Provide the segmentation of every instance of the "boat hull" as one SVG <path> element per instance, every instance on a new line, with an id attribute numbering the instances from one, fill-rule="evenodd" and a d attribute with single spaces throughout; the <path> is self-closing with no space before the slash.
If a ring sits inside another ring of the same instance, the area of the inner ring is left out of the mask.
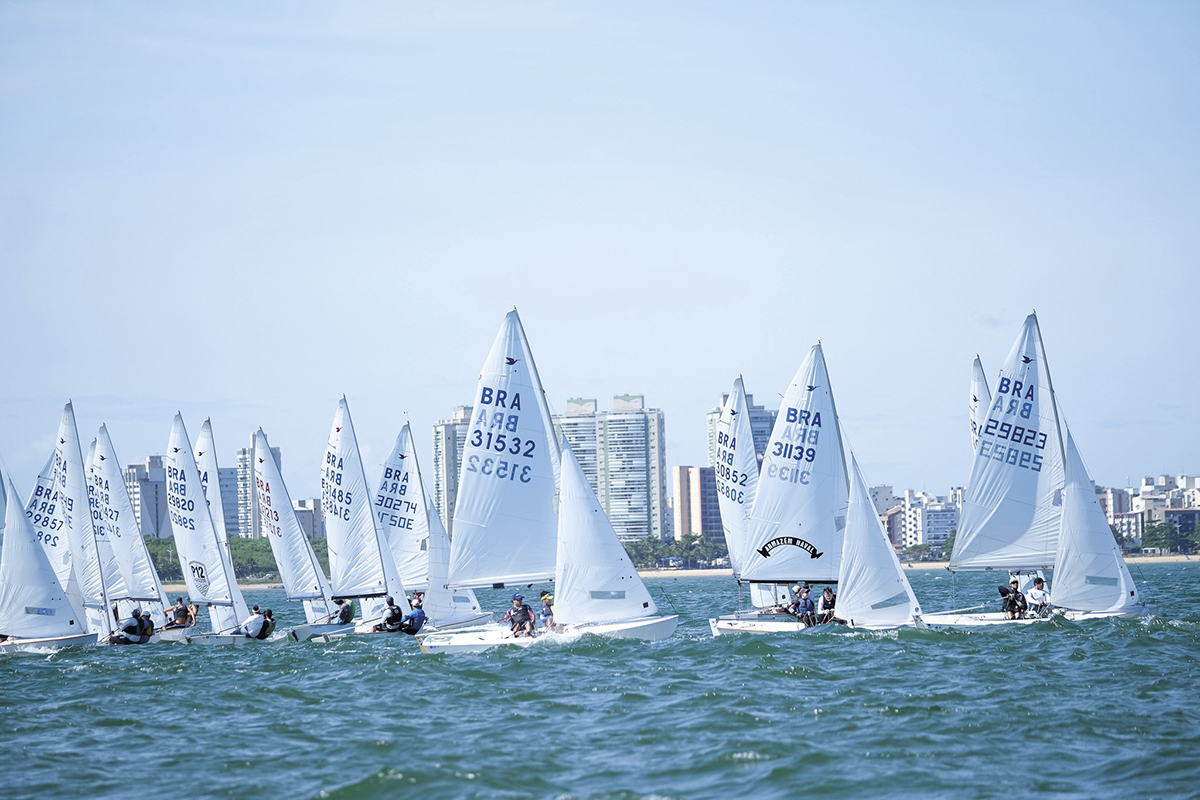
<path id="1" fill-rule="evenodd" d="M 176 627 L 160 629 L 155 632 L 160 641 L 181 643 L 185 641 L 187 636 L 191 634 L 195 626 L 188 626 L 186 627 Z"/>
<path id="2" fill-rule="evenodd" d="M 58 649 L 66 647 L 97 644 L 97 635 L 93 633 L 56 637 L 34 638 L 23 639 L 11 638 L 0 643 L 0 652 L 33 649 L 39 650 L 50 649 Z"/>
<path id="3" fill-rule="evenodd" d="M 1110 611 L 1080 611 L 1056 608 L 1048 616 L 1017 619 L 1008 619 L 1004 612 L 952 612 L 924 615 L 923 619 L 930 629 L 994 627 L 1000 625 L 1028 625 L 1046 621 L 1057 616 L 1072 621 L 1082 621 L 1093 619 L 1129 618 L 1155 613 L 1156 609 L 1148 606 L 1137 606 L 1132 608 Z"/>
<path id="4" fill-rule="evenodd" d="M 255 638 L 242 635 L 215 633 L 202 633 L 186 636 L 184 641 L 189 644 L 212 646 L 239 645 L 262 641 Z"/>
<path id="5" fill-rule="evenodd" d="M 317 639 L 328 641 L 330 636 L 347 634 L 354 631 L 354 624 L 302 624 L 289 629 L 286 633 L 286 637 L 294 641 L 301 642 Z"/>
<path id="6" fill-rule="evenodd" d="M 711 634 L 715 636 L 738 634 L 803 634 L 832 629 L 829 624 L 807 626 L 791 615 L 765 613 L 755 614 L 732 615 L 709 619 Z M 892 630 L 909 626 L 899 625 L 862 625 L 849 621 L 833 625 L 833 629 L 844 627 L 849 629 L 873 631 L 880 630 Z M 921 628 L 926 627 L 923 620 L 915 620 L 911 626 Z"/>
<path id="7" fill-rule="evenodd" d="M 492 625 L 459 630 L 418 635 L 418 640 L 423 652 L 430 654 L 441 653 L 482 652 L 498 646 L 528 647 L 538 641 L 569 641 L 582 635 L 588 634 L 616 638 L 624 638 L 654 641 L 668 638 L 675 633 L 678 623 L 678 615 L 639 618 L 620 622 L 564 626 L 563 630 L 556 632 L 542 632 L 534 637 L 514 637 L 510 629 L 503 625 Z"/>

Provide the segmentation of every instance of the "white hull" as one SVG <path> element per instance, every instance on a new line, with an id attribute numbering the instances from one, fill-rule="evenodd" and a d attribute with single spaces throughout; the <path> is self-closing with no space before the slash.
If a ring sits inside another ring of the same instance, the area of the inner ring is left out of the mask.
<path id="1" fill-rule="evenodd" d="M 582 635 L 589 634 L 617 638 L 626 638 L 653 641 L 669 638 L 675 631 L 678 624 L 678 615 L 640 618 L 621 622 L 567 626 L 561 631 L 550 633 L 543 631 L 534 637 L 514 637 L 510 629 L 503 625 L 493 625 L 447 632 L 438 632 L 418 635 L 418 641 L 424 653 L 482 652 L 497 646 L 508 645 L 527 647 L 539 641 L 554 642 L 572 641 Z"/>
<path id="2" fill-rule="evenodd" d="M 709 620 L 711 633 L 715 636 L 744 633 L 757 634 L 799 634 L 831 629 L 829 625 L 808 626 L 789 615 L 769 614 L 725 616 Z M 831 623 L 834 629 L 842 627 L 858 630 L 891 630 L 906 626 L 894 625 L 857 625 L 848 621 L 843 624 Z M 914 627 L 926 627 L 919 621 L 914 623 Z"/>
<path id="3" fill-rule="evenodd" d="M 47 649 L 57 649 L 65 647 L 84 645 L 97 645 L 97 634 L 91 633 L 58 637 L 36 638 L 29 638 L 25 639 L 11 638 L 0 643 L 0 653 L 6 650 Z"/>
<path id="4" fill-rule="evenodd" d="M 1004 612 L 978 612 L 974 613 L 952 612 L 924 615 L 923 619 L 930 629 L 991 627 L 999 625 L 1027 625 L 1046 621 L 1054 617 L 1059 617 L 1072 621 L 1080 621 L 1105 618 L 1132 617 L 1155 613 L 1156 608 L 1147 606 L 1139 606 L 1131 608 L 1113 611 L 1080 611 L 1055 608 L 1048 617 L 1028 617 L 1016 620 L 1008 619 Z"/>
<path id="5" fill-rule="evenodd" d="M 194 626 L 188 626 L 186 627 L 177 627 L 161 629 L 156 630 L 156 634 L 161 641 L 172 642 L 185 642 L 187 637 L 194 630 Z"/>
<path id="6" fill-rule="evenodd" d="M 239 645 L 255 642 L 262 641 L 254 638 L 242 635 L 214 633 L 200 633 L 202 634 L 189 635 L 185 637 L 184 641 L 189 644 L 193 644 L 210 646 Z"/>
<path id="7" fill-rule="evenodd" d="M 325 637 L 326 642 L 331 635 L 343 635 L 353 632 L 354 624 L 342 624 L 338 623 L 330 624 L 319 624 L 313 623 L 294 626 L 286 631 L 285 636 L 294 641 L 301 642 Z"/>

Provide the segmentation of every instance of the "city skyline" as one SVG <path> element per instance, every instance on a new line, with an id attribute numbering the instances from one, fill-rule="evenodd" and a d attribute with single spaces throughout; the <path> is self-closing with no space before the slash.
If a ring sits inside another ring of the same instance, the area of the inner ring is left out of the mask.
<path id="1" fill-rule="evenodd" d="M 977 352 L 991 378 L 1029 311 L 1037 308 L 1056 390 L 1093 478 L 1104 486 L 1131 483 L 1144 474 L 1200 472 L 1200 429 L 1188 418 L 1200 389 L 1200 355 L 1189 345 L 1200 278 L 1190 261 L 1200 248 L 1200 164 L 1192 157 L 1200 126 L 1199 12 L 1191 5 L 983 7 L 799 5 L 713 6 L 297 7 L 283 19 L 271 8 L 112 5 L 103 13 L 16 2 L 0 8 L 0 106 L 13 124 L 0 127 L 0 255 L 9 307 L 0 319 L 8 379 L 0 385 L 0 457 L 25 487 L 45 462 L 63 403 L 73 398 L 85 442 L 106 422 L 123 460 L 162 451 L 176 410 L 194 427 L 211 416 L 223 459 L 260 426 L 289 456 L 285 479 L 299 494 L 314 495 L 328 423 L 342 393 L 351 401 L 367 469 L 379 469 L 405 419 L 422 431 L 471 399 L 480 366 L 504 312 L 518 305 L 554 413 L 564 413 L 566 398 L 642 393 L 666 414 L 670 463 L 706 464 L 704 416 L 740 373 L 759 403 L 771 408 L 813 342 L 823 342 L 841 420 L 868 479 L 938 492 L 968 479 L 967 386 Z M 420 436 L 420 462 L 432 463 L 431 442 Z"/>

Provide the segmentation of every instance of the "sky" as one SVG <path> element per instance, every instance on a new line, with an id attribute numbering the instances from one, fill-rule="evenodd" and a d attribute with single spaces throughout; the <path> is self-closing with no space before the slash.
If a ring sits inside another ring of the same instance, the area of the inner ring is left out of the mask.
<path id="1" fill-rule="evenodd" d="M 63 404 L 71 398 L 85 444 L 105 422 L 123 463 L 164 450 L 175 411 L 182 411 L 192 437 L 211 416 L 223 466 L 261 425 L 281 459 L 292 497 L 318 495 L 320 459 L 339 397 L 346 394 L 372 483 L 406 419 L 429 465 L 432 424 L 472 401 L 480 368 L 507 310 L 518 307 L 553 411 L 564 412 L 568 398 L 638 393 L 666 415 L 667 464 L 707 464 L 705 416 L 740 373 L 756 402 L 774 408 L 813 342 L 822 342 L 842 424 L 869 482 L 943 493 L 969 476 L 968 385 L 976 353 L 993 379 L 1029 311 L 1037 310 L 1056 391 L 1096 483 L 1122 486 L 1144 475 L 1200 473 L 1198 302 L 1200 298 L 1200 5 L 1182 2 L 383 3 L 80 3 L 11 1 L 0 4 L 0 293 L 0 459 L 27 492 L 52 449 Z"/>

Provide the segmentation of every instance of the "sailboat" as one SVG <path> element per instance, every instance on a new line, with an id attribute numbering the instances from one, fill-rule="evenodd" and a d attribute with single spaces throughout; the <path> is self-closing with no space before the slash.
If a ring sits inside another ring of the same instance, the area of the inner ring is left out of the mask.
<path id="1" fill-rule="evenodd" d="M 237 584 L 227 543 L 220 539 L 205 496 L 200 472 L 181 415 L 176 413 L 164 461 L 166 471 L 169 514 L 179 559 L 191 602 L 208 608 L 212 627 L 211 633 L 191 633 L 184 638 L 189 643 L 211 645 L 240 644 L 258 640 L 231 633 L 250 613 Z M 211 427 L 201 451 L 206 455 L 212 450 Z M 215 457 L 211 471 L 216 476 Z"/>
<path id="2" fill-rule="evenodd" d="M 646 640 L 660 640 L 672 636 L 678 624 L 678 616 L 659 616 L 657 607 L 618 538 L 568 443 L 563 439 L 561 464 L 561 500 L 556 538 L 555 619 L 561 630 L 536 637 L 515 637 L 506 625 L 493 625 L 417 636 L 425 653 L 479 652 L 501 645 L 529 646 L 539 640 L 559 640 L 586 634 Z"/>
<path id="3" fill-rule="evenodd" d="M 820 342 L 813 346 L 787 389 L 765 454 L 747 527 L 747 546 L 740 550 L 740 580 L 762 585 L 760 597 L 786 598 L 789 585 L 799 582 L 834 585 L 838 580 L 849 495 L 849 480 L 837 413 Z M 709 620 L 713 634 L 740 632 L 764 633 L 797 630 L 797 619 L 774 604 L 762 606 Z"/>
<path id="4" fill-rule="evenodd" d="M 392 596 L 397 604 L 406 611 L 411 609 L 391 551 L 375 518 L 359 449 L 346 399 L 339 400 L 324 455 L 321 481 L 322 506 L 326 521 L 333 600 L 360 601 L 360 615 L 352 632 L 358 634 L 373 634 L 373 626 L 381 620 L 386 596 Z"/>
<path id="5" fill-rule="evenodd" d="M 85 468 L 72 403 L 68 402 L 65 406 L 58 430 L 54 452 L 41 473 L 26 506 L 26 512 L 53 565 L 59 582 L 83 616 L 82 622 L 86 631 L 95 635 L 98 643 L 105 644 L 115 628 L 115 621 L 110 612 L 105 577 L 93 522 Z"/>
<path id="6" fill-rule="evenodd" d="M 1087 583 L 1085 562 L 1104 566 L 1090 578 L 1109 588 L 1118 587 L 1102 608 L 1075 608 L 1066 613 L 1071 617 L 1121 609 L 1121 613 L 1141 613 L 1147 609 L 1140 602 L 1106 521 L 1101 538 L 1088 500 L 1103 521 L 1089 478 L 1062 417 L 1052 383 L 1036 314 L 1029 315 L 1001 370 L 979 440 L 950 563 L 950 571 L 1005 571 L 1017 579 L 1022 593 L 1047 569 L 1056 569 L 1052 602 L 1060 607 L 1057 584 L 1063 582 L 1068 601 L 1087 606 L 1086 595 L 1072 588 L 1080 580 Z M 1032 615 L 1012 621 L 1002 611 L 984 611 L 974 607 L 924 616 L 929 627 L 975 627 L 1002 624 L 1032 624 L 1046 618 Z"/>
<path id="7" fill-rule="evenodd" d="M 170 638 L 161 631 L 166 621 L 163 612 L 169 603 L 141 533 L 115 451 L 106 426 L 101 425 L 87 460 L 93 522 L 105 567 L 105 574 L 117 573 L 114 579 L 106 578 L 110 602 L 121 611 L 116 615 L 123 618 L 139 607 L 153 619 L 160 638 Z"/>
<path id="8" fill-rule="evenodd" d="M 0 652 L 33 648 L 55 649 L 75 645 L 96 644 L 97 634 L 87 632 L 80 609 L 74 604 L 61 584 L 51 559 L 52 547 L 40 541 L 58 534 L 46 529 L 35 530 L 9 475 L 0 470 L 0 500 L 3 504 L 3 534 L 0 546 Z"/>
<path id="9" fill-rule="evenodd" d="M 353 627 L 333 622 L 336 610 L 332 602 L 332 590 L 317 559 L 310 542 L 300 525 L 279 467 L 264 433 L 260 427 L 255 434 L 253 452 L 254 494 L 261 534 L 269 541 L 288 600 L 302 602 L 307 623 L 290 628 L 286 635 L 296 641 L 304 641 L 314 636 L 349 632 Z"/>
<path id="10" fill-rule="evenodd" d="M 450 540 L 431 498 L 425 491 L 409 424 L 405 423 L 386 462 L 373 505 L 376 521 L 383 531 L 404 586 L 415 595 L 421 592 L 429 629 L 450 627 L 474 624 L 490 619 L 490 615 L 482 611 L 473 590 L 447 588 L 450 547 Z"/>

